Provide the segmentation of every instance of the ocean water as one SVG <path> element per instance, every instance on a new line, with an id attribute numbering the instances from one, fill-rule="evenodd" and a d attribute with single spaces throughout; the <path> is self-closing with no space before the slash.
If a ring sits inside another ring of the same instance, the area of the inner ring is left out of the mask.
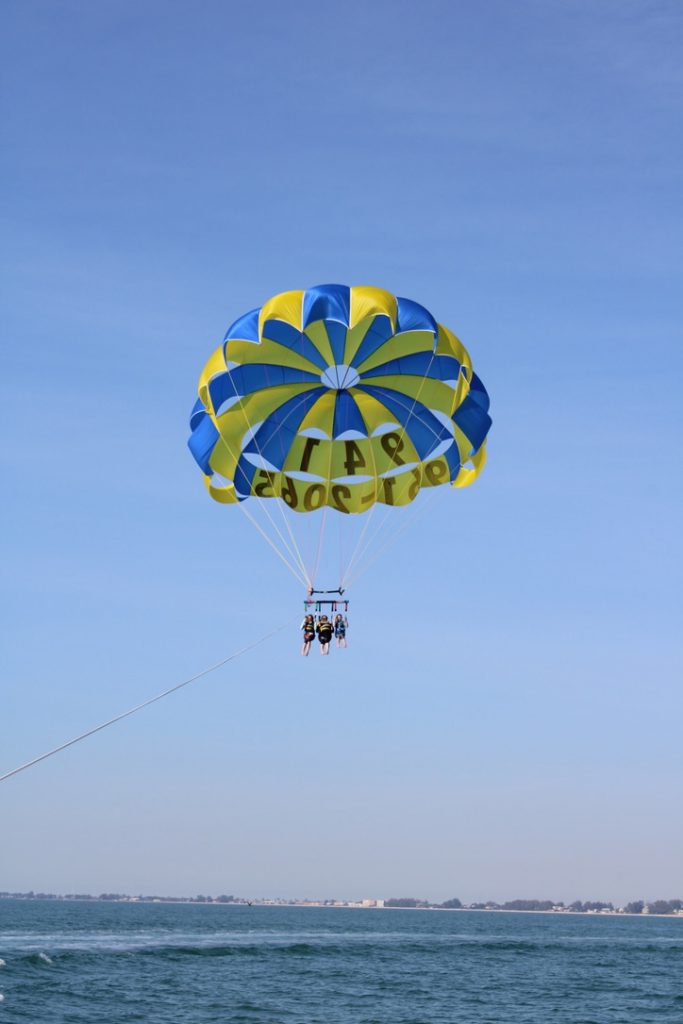
<path id="1" fill-rule="evenodd" d="M 139 1021 L 154 1024 L 457 1024 L 683 1024 L 683 919 L 596 917 L 490 913 L 182 905 L 2 901 L 0 905 L 0 1024 L 117 1024 Z"/>

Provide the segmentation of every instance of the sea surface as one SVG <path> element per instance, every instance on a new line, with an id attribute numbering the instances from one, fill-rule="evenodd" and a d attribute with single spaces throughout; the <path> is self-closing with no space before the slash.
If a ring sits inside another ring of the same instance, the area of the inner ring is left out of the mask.
<path id="1" fill-rule="evenodd" d="M 0 900 L 0 1024 L 121 1024 L 136 1021 L 157 1024 L 455 1024 L 683 1024 L 683 919 L 464 912 L 139 904 Z"/>

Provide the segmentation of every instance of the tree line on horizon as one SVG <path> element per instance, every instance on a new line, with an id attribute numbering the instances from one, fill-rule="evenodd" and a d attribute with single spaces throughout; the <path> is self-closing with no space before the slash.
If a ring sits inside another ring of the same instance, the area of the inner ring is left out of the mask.
<path id="1" fill-rule="evenodd" d="M 683 911 L 683 899 L 645 901 L 641 900 L 630 902 L 621 908 L 615 908 L 612 902 L 592 901 L 575 901 L 567 905 L 562 901 L 519 899 L 498 903 L 493 901 L 464 903 L 459 898 L 452 898 L 440 903 L 409 897 L 393 898 L 384 901 L 384 906 L 389 908 L 467 910 L 550 911 L 554 909 L 582 913 L 619 910 L 631 914 L 646 914 L 665 915 Z M 31 892 L 16 892 L 0 891 L 0 899 L 97 901 L 120 902 L 134 900 L 142 902 L 245 904 L 264 901 L 223 894 L 215 897 L 201 894 L 191 897 L 140 895 L 134 897 L 121 893 L 102 893 L 98 895 L 77 893 L 64 895 L 51 893 Z M 330 905 L 344 901 L 324 900 L 322 905 Z M 313 901 L 281 900 L 283 904 Z"/>
<path id="2" fill-rule="evenodd" d="M 647 902 L 640 900 L 627 903 L 623 908 L 616 908 L 612 902 L 592 901 L 575 901 L 567 905 L 563 901 L 519 899 L 499 903 L 492 901 L 463 904 L 458 898 L 453 898 L 440 903 L 434 903 L 424 900 L 403 897 L 385 900 L 384 907 L 404 908 L 492 910 L 523 911 L 550 911 L 554 909 L 562 909 L 576 913 L 599 912 L 603 910 L 612 911 L 619 909 L 628 914 L 673 914 L 683 909 L 683 899 L 659 900 Z"/>

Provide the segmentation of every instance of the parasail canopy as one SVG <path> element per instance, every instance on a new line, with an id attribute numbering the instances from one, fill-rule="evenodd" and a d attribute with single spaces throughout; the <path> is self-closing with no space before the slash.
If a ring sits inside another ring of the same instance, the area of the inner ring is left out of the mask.
<path id="1" fill-rule="evenodd" d="M 469 354 L 458 338 L 418 303 L 370 286 L 322 285 L 303 291 L 285 291 L 235 321 L 203 370 L 191 419 L 190 450 L 202 470 L 208 491 L 215 500 L 230 504 L 252 499 L 280 499 L 295 512 L 312 512 L 327 506 L 343 514 L 363 513 L 379 504 L 394 506 L 410 504 L 422 489 L 441 485 L 466 486 L 478 476 L 485 462 L 485 439 L 491 423 L 487 390 L 474 372 Z"/>

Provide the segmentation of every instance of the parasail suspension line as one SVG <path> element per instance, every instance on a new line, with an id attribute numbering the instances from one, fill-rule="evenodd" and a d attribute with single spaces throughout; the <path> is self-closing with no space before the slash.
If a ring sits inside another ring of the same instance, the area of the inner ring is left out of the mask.
<path id="1" fill-rule="evenodd" d="M 248 513 L 244 506 L 244 501 L 238 500 L 238 506 L 247 518 L 273 549 L 279 557 L 298 580 L 302 580 L 306 584 L 308 584 L 308 578 L 300 575 L 294 564 L 293 566 L 282 552 L 286 552 L 296 563 L 296 556 L 287 543 L 287 542 L 265 508 L 264 513 L 269 520 L 274 531 L 280 539 L 283 547 L 283 551 L 281 551 L 268 536 L 258 522 L 255 517 Z M 220 443 L 225 447 L 232 458 L 238 458 L 227 443 L 222 435 L 219 436 Z"/>
<path id="2" fill-rule="evenodd" d="M 342 574 L 342 581 L 340 585 L 343 586 L 348 575 L 352 567 L 365 538 L 375 514 L 377 502 L 375 502 L 365 517 L 362 529 L 353 550 L 350 558 Z M 373 479 L 377 479 L 377 467 L 372 447 L 370 447 L 370 452 L 373 464 Z"/>
<path id="3" fill-rule="evenodd" d="M 322 551 L 323 538 L 327 516 L 327 512 L 328 506 L 325 506 L 322 512 L 316 553 L 314 565 L 311 575 L 311 586 L 317 575 Z"/>
<path id="4" fill-rule="evenodd" d="M 356 563 L 363 557 L 369 546 L 368 542 L 361 548 L 365 537 L 369 529 L 376 508 L 379 503 L 375 502 L 372 507 L 368 516 L 368 520 L 365 525 L 353 552 L 345 573 L 343 583 L 349 579 Z M 400 443 L 404 439 L 408 425 L 413 414 L 436 354 L 436 347 L 432 352 L 429 363 L 408 413 L 399 435 Z M 372 540 L 383 527 L 391 511 L 388 509 L 378 529 L 373 536 Z M 406 408 L 405 404 L 398 400 L 398 404 Z"/>
<path id="5" fill-rule="evenodd" d="M 422 518 L 437 496 L 435 487 L 430 494 L 426 496 L 420 507 L 413 510 L 413 514 L 402 524 L 400 528 L 387 539 L 374 553 L 371 558 L 367 561 L 344 582 L 348 585 L 358 580 L 385 553 L 390 549 L 399 538 L 413 523 Z M 372 541 L 380 534 L 383 522 L 373 536 Z M 369 542 L 362 554 L 371 546 Z"/>
<path id="6" fill-rule="evenodd" d="M 300 550 L 286 515 L 283 508 L 278 504 L 279 510 L 292 543 L 296 559 L 308 585 L 310 586 L 311 582 Z M 258 454 L 264 463 L 269 462 L 265 458 L 257 440 L 256 432 L 253 427 L 246 411 L 243 399 L 244 395 L 239 398 L 239 407 L 247 423 L 251 437 L 256 447 Z M 263 509 L 274 528 L 285 544 L 284 539 L 275 525 L 267 509 Z M 230 369 L 227 370 L 231 382 L 232 380 L 232 374 Z"/>
<path id="7" fill-rule="evenodd" d="M 367 551 L 373 546 L 376 539 L 382 533 L 384 526 L 392 512 L 392 508 L 388 508 L 381 521 L 358 555 L 354 553 L 355 565 L 349 565 L 344 581 L 356 580 L 387 550 L 392 546 L 394 542 L 416 518 L 421 518 L 425 507 L 434 498 L 436 489 L 434 488 L 423 504 L 421 509 L 414 510 L 413 514 L 403 525 L 382 544 L 377 552 L 371 557 L 370 561 L 364 564 L 360 572 L 352 571 L 363 559 Z M 435 438 L 438 440 L 438 436 L 432 428 L 428 427 Z M 409 417 L 412 413 L 413 404 Z"/>
<path id="8" fill-rule="evenodd" d="M 268 535 L 249 510 L 244 507 L 244 503 L 240 501 L 239 506 L 244 515 L 265 540 L 297 580 L 301 582 L 306 586 L 310 585 L 310 579 L 301 573 L 297 566 L 291 564 L 279 548 Z M 282 537 L 281 538 L 287 551 L 290 551 Z M 281 536 L 277 530 L 277 527 L 273 526 L 277 533 Z"/>

